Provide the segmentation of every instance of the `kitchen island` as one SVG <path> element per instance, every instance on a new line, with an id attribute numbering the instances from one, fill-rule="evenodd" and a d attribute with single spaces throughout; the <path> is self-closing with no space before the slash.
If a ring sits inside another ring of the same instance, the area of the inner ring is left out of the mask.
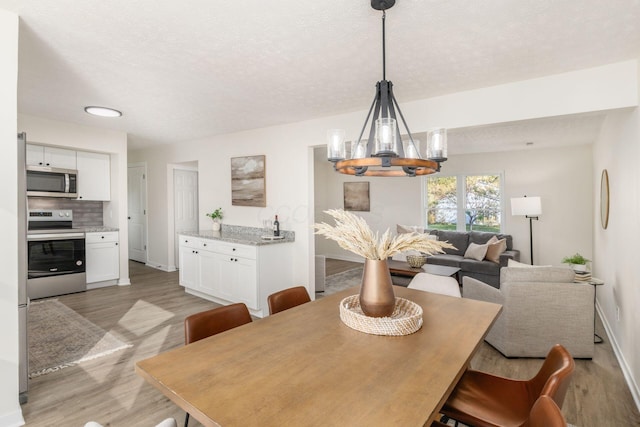
<path id="1" fill-rule="evenodd" d="M 187 293 L 222 304 L 241 302 L 246 304 L 253 316 L 262 317 L 268 315 L 267 296 L 275 292 L 293 286 L 293 267 L 291 263 L 295 234 L 290 231 L 282 231 L 282 238 L 275 239 L 271 236 L 263 236 L 263 229 L 230 225 L 224 225 L 221 231 L 202 230 L 197 232 L 184 232 L 179 235 L 179 271 L 180 285 L 184 286 Z"/>

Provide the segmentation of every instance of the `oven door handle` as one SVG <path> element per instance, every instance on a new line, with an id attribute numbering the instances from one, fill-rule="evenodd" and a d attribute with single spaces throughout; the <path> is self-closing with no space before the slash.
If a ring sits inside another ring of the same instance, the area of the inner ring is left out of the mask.
<path id="1" fill-rule="evenodd" d="M 65 233 L 63 234 L 32 234 L 27 236 L 27 241 L 37 241 L 56 240 L 60 240 L 85 239 L 85 233 Z"/>

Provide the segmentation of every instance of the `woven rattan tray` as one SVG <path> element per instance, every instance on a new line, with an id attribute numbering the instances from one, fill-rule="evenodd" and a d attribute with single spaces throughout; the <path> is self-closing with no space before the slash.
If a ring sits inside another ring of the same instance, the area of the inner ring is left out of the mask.
<path id="1" fill-rule="evenodd" d="M 390 317 L 383 317 L 379 318 L 366 316 L 362 311 L 359 301 L 359 295 L 353 295 L 343 299 L 340 303 L 340 318 L 346 325 L 353 329 L 370 334 L 378 335 L 395 336 L 409 335 L 419 330 L 423 323 L 423 312 L 422 307 L 408 300 L 402 298 L 396 297 L 396 305 L 394 311 Z"/>

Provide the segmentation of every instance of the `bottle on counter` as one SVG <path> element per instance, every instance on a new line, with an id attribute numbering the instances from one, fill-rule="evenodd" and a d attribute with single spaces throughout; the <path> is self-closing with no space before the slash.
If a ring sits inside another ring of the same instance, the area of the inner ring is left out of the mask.
<path id="1" fill-rule="evenodd" d="M 280 236 L 280 227 L 277 214 L 276 216 L 275 214 L 275 220 L 273 224 L 273 233 L 275 237 Z"/>

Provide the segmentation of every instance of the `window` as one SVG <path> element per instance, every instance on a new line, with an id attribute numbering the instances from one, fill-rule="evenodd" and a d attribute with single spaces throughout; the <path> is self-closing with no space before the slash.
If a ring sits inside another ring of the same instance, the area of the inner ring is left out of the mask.
<path id="1" fill-rule="evenodd" d="M 429 229 L 437 229 L 465 231 L 475 230 L 480 231 L 500 232 L 502 221 L 502 179 L 501 174 L 479 175 L 435 176 L 426 178 L 426 224 Z"/>

